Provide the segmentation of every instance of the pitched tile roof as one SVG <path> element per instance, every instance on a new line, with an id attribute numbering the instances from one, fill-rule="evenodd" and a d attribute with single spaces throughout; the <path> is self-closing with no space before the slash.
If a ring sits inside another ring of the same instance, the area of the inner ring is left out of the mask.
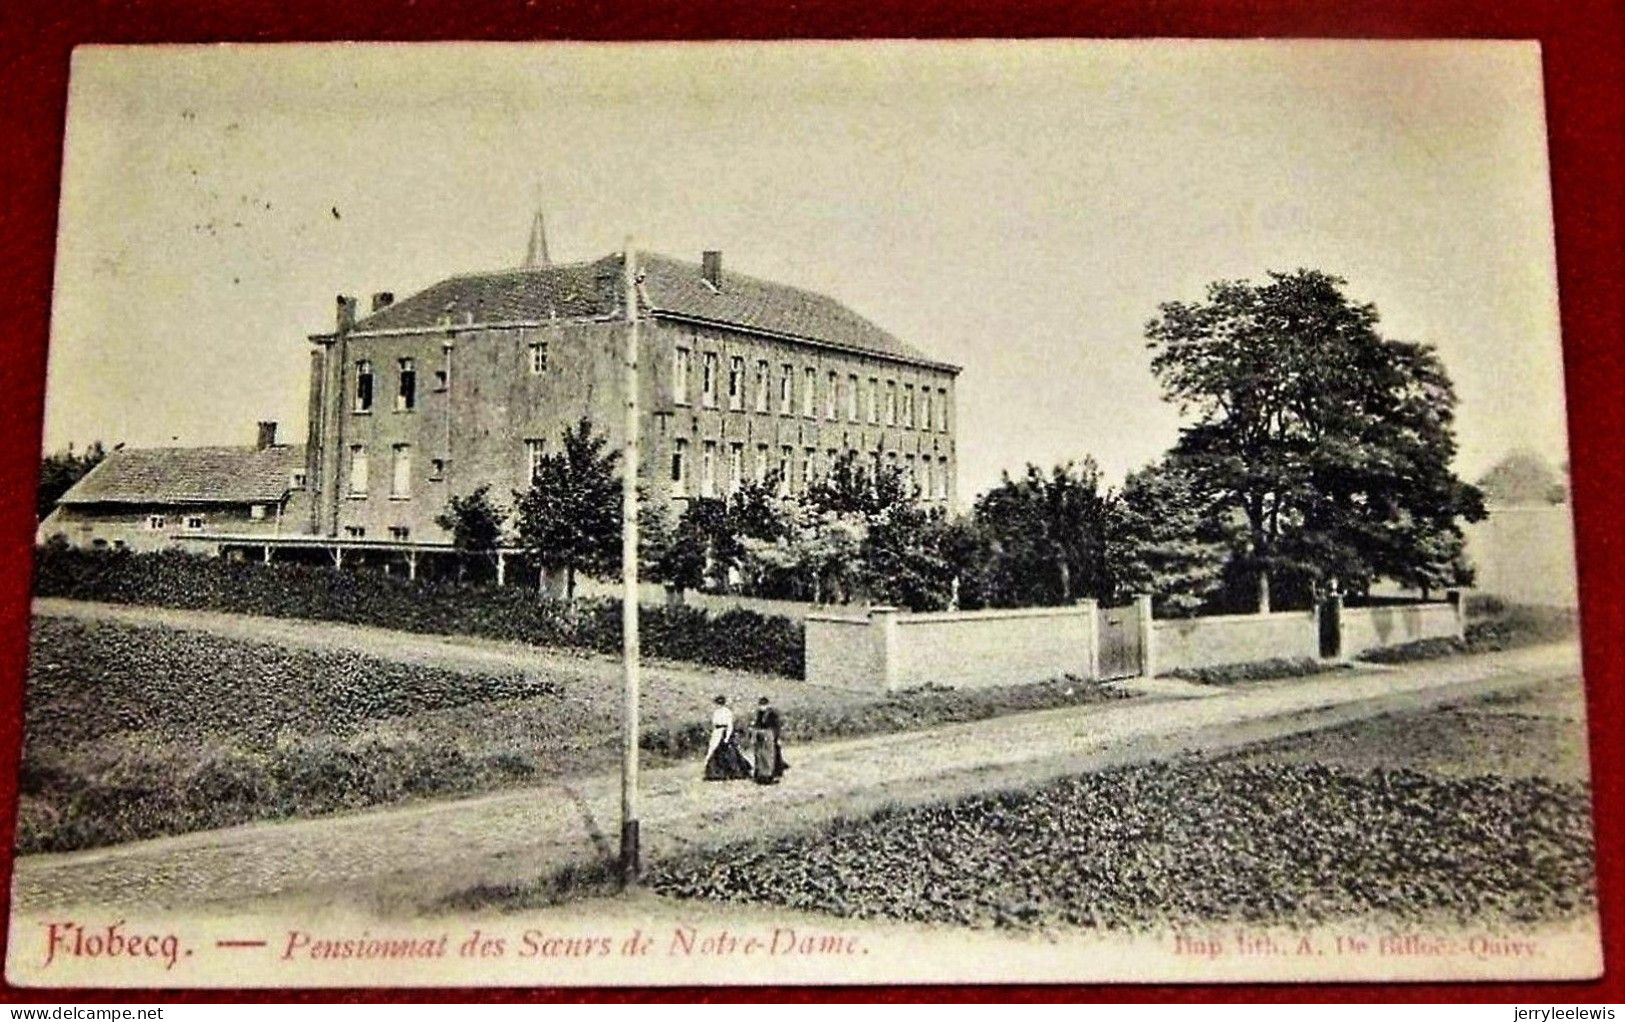
<path id="1" fill-rule="evenodd" d="M 116 449 L 65 493 L 59 502 L 68 505 L 111 503 L 160 504 L 175 503 L 250 503 L 279 501 L 289 489 L 291 473 L 304 466 L 304 445 L 279 445 L 261 449 L 250 447 L 219 447 Z"/>
<path id="2" fill-rule="evenodd" d="M 700 265 L 652 253 L 639 253 L 644 299 L 650 312 L 818 342 L 870 354 L 955 369 L 930 358 L 832 298 L 822 294 L 725 270 L 719 288 L 713 288 L 703 277 Z M 622 258 L 616 253 L 591 262 L 463 275 L 449 278 L 357 322 L 357 332 L 424 329 L 447 323 L 497 323 L 608 316 L 617 310 Z"/>

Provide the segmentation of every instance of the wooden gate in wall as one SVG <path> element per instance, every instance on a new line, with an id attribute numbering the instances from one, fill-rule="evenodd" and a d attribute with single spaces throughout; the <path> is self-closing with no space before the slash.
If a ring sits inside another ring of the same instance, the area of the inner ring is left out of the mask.
<path id="1" fill-rule="evenodd" d="M 1102 607 L 1098 611 L 1099 666 L 1102 680 L 1132 677 L 1141 673 L 1143 654 L 1138 606 L 1133 604 L 1116 607 Z"/>

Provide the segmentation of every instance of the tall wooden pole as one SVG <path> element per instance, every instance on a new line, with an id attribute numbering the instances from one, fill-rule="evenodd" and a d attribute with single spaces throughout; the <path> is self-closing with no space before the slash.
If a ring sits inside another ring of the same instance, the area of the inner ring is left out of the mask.
<path id="1" fill-rule="evenodd" d="M 625 438 L 622 469 L 623 536 L 622 542 L 623 608 L 623 650 L 624 672 L 621 859 L 623 881 L 628 886 L 638 883 L 640 868 L 638 821 L 638 791 L 640 656 L 638 580 L 638 557 L 639 375 L 638 371 L 639 335 L 637 276 L 632 237 L 627 238 L 623 257 L 625 337 L 624 370 L 625 406 Z"/>

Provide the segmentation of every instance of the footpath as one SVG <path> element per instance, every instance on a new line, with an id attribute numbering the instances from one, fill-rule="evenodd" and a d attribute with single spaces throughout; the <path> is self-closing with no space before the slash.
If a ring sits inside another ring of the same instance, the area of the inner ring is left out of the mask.
<path id="1" fill-rule="evenodd" d="M 1210 753 L 1384 714 L 1412 713 L 1580 674 L 1576 644 L 1555 644 L 1507 652 L 1224 688 L 1197 686 L 1165 679 L 1129 683 L 1141 697 L 886 735 L 789 747 L 792 769 L 780 786 L 702 782 L 698 762 L 643 772 L 641 817 L 645 860 L 826 825 L 839 817 L 860 817 L 888 804 L 916 804 L 1038 783 L 1062 776 L 1190 753 Z M 354 903 L 381 912 L 410 912 L 476 886 L 521 883 L 565 868 L 609 860 L 618 839 L 619 777 L 603 775 L 477 797 L 400 805 L 333 817 L 255 824 L 70 853 L 26 856 L 14 863 L 13 911 L 27 914 L 65 905 L 183 908 L 260 906 L 276 903 Z"/>

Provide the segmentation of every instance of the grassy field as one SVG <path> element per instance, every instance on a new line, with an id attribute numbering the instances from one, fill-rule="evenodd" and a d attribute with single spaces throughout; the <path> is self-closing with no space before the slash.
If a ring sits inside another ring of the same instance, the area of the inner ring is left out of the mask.
<path id="1" fill-rule="evenodd" d="M 597 657 L 527 654 L 506 666 L 491 646 L 470 646 L 468 656 L 428 654 L 405 638 L 385 634 L 360 649 L 257 641 L 158 625 L 43 616 L 35 619 L 27 684 L 18 845 L 22 852 L 67 850 L 256 820 L 315 815 L 423 797 L 484 791 L 560 776 L 611 771 L 619 761 L 618 666 Z M 1113 698 L 1115 693 L 1092 684 L 1067 681 L 965 692 L 937 688 L 885 696 L 823 688 L 777 676 L 651 665 L 645 671 L 643 744 L 650 764 L 696 756 L 704 749 L 713 695 L 726 694 L 743 715 L 759 695 L 770 695 L 786 717 L 789 742 L 879 733 Z"/>
<path id="2" fill-rule="evenodd" d="M 1595 909 L 1594 855 L 1581 697 L 1574 681 L 1412 717 L 1376 719 L 1264 745 L 1213 760 L 1191 759 L 1115 769 L 1029 789 L 844 822 L 819 835 L 737 846 L 704 857 L 661 863 L 649 879 L 655 890 L 673 897 L 765 904 L 851 917 L 883 918 L 978 927 L 1155 929 L 1190 923 L 1306 924 L 1353 917 L 1408 922 L 1526 923 L 1571 917 Z"/>

